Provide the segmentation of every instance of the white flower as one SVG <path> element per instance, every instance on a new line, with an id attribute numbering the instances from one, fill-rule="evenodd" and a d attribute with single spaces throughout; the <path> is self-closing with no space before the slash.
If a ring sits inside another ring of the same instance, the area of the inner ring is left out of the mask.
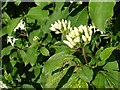
<path id="1" fill-rule="evenodd" d="M 82 34 L 82 39 L 85 43 L 87 41 L 86 37 L 83 35 Z"/>
<path id="2" fill-rule="evenodd" d="M 17 39 L 12 36 L 7 36 L 7 44 L 10 43 L 13 47 L 16 41 L 17 40 L 19 39 Z"/>
<path id="3" fill-rule="evenodd" d="M 65 22 L 62 18 L 62 21 L 63 27 L 66 32 L 67 29 L 67 21 L 65 19 Z"/>
<path id="4" fill-rule="evenodd" d="M 54 33 L 59 34 L 62 32 L 57 31 Z"/>
<path id="5" fill-rule="evenodd" d="M 78 28 L 78 29 L 82 34 L 83 32 L 83 25 L 80 25 Z"/>
<path id="6" fill-rule="evenodd" d="M 70 37 L 74 38 L 75 37 L 75 33 L 74 30 L 71 30 L 71 32 L 69 34 Z"/>
<path id="7" fill-rule="evenodd" d="M 12 40 L 13 36 L 7 36 L 7 43 L 11 42 L 10 43 L 12 42 L 11 38 Z"/>
<path id="8" fill-rule="evenodd" d="M 100 31 L 101 34 L 105 33 L 104 32 L 99 30 L 98 28 L 95 32 Z"/>
<path id="9" fill-rule="evenodd" d="M 91 41 L 91 37 L 92 36 L 88 37 L 88 41 L 90 42 Z"/>
<path id="10" fill-rule="evenodd" d="M 74 27 L 74 31 L 77 37 L 78 35 L 79 37 L 79 32 L 78 28 Z"/>
<path id="11" fill-rule="evenodd" d="M 71 48 L 75 47 L 69 42 L 70 41 L 65 40 L 62 41 L 69 46 Z"/>
<path id="12" fill-rule="evenodd" d="M 15 26 L 14 31 L 15 33 L 17 29 L 25 30 L 26 32 L 25 22 L 22 20 L 20 20 L 20 21 L 16 27 Z"/>
<path id="13" fill-rule="evenodd" d="M 55 31 L 57 30 L 53 27 L 49 28 L 51 31 Z"/>
<path id="14" fill-rule="evenodd" d="M 70 43 L 74 46 L 76 45 L 76 41 L 75 43 L 73 39 Z"/>
<path id="15" fill-rule="evenodd" d="M 67 31 L 71 30 L 70 21 L 66 22 L 68 21 L 63 19 L 61 21 L 59 20 L 55 21 L 55 23 L 50 25 L 52 26 L 49 28 L 50 30 L 55 32 L 57 34 L 61 33 L 67 30 L 69 30 Z"/>
<path id="16" fill-rule="evenodd" d="M 59 21 L 61 20 L 58 20 L 59 25 L 63 24 Z"/>
<path id="17" fill-rule="evenodd" d="M 83 25 L 85 26 L 81 25 L 77 28 L 79 28 L 79 30 L 82 34 L 82 40 L 85 42 L 89 43 L 91 41 L 92 33 L 92 29 L 96 28 L 95 27 L 90 25 L 91 26 L 87 26 Z"/>
<path id="18" fill-rule="evenodd" d="M 80 37 L 76 37 L 74 40 L 74 42 L 80 42 Z"/>
<path id="19" fill-rule="evenodd" d="M 95 27 L 91 26 L 89 27 L 88 25 L 89 28 L 88 29 L 91 36 L 92 34 L 92 29 Z"/>
<path id="20" fill-rule="evenodd" d="M 66 35 L 67 40 L 71 42 L 72 42 L 72 38 L 70 37 L 68 36 L 70 35 Z"/>
<path id="21" fill-rule="evenodd" d="M 54 26 L 55 28 L 60 30 L 61 29 L 61 25 L 59 23 L 55 22 Z"/>
<path id="22" fill-rule="evenodd" d="M 89 25 L 91 26 L 81 25 L 78 27 L 72 27 L 70 26 L 71 22 L 70 21 L 66 22 L 68 21 L 63 19 L 61 21 L 59 20 L 54 22 L 56 23 L 52 24 L 51 25 L 50 30 L 55 32 L 57 34 L 62 33 L 66 35 L 64 35 L 65 37 L 67 39 L 62 41 L 69 46 L 71 48 L 77 48 L 82 47 L 79 45 L 85 45 L 90 43 L 92 36 L 93 32 L 92 29 L 94 29 L 95 30 L 96 29 L 95 26 Z M 99 29 L 98 29 L 95 31 L 99 31 Z M 65 30 L 65 34 L 64 32 Z"/>
<path id="23" fill-rule="evenodd" d="M 71 29 L 70 22 L 69 20 L 68 23 L 68 29 Z"/>
<path id="24" fill-rule="evenodd" d="M 89 38 L 88 30 L 86 26 L 84 26 L 83 29 L 84 33 L 86 38 Z"/>
<path id="25" fill-rule="evenodd" d="M 7 88 L 5 89 L 9 88 L 5 85 L 7 84 L 4 84 L 1 80 L 0 83 L 0 88 Z"/>
<path id="26" fill-rule="evenodd" d="M 74 30 L 71 29 L 69 33 L 67 34 L 69 35 L 66 35 L 67 42 L 64 43 L 67 44 L 70 48 L 74 48 L 77 44 L 78 43 L 80 43 L 80 38 L 79 34 L 80 36 L 79 32 L 80 33 L 77 27 L 74 27 Z M 65 39 L 65 41 L 66 41 L 66 40 Z M 68 44 L 68 42 L 69 42 L 69 43 Z"/>
<path id="27" fill-rule="evenodd" d="M 13 47 L 16 41 L 17 40 L 19 39 L 13 38 L 13 42 L 11 44 Z"/>
<path id="28" fill-rule="evenodd" d="M 104 34 L 104 32 L 98 29 L 95 28 L 97 27 L 90 25 L 89 29 L 90 28 L 91 30 L 92 28 L 94 33 L 99 32 L 102 34 Z"/>

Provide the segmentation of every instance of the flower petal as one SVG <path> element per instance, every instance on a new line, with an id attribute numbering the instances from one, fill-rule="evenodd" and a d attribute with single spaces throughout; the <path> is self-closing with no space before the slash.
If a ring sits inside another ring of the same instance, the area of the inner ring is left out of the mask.
<path id="1" fill-rule="evenodd" d="M 71 48 L 73 48 L 73 46 L 69 41 L 63 40 L 63 42 L 69 46 Z"/>
<path id="2" fill-rule="evenodd" d="M 85 36 L 83 35 L 82 34 L 82 38 L 85 43 L 87 40 Z"/>

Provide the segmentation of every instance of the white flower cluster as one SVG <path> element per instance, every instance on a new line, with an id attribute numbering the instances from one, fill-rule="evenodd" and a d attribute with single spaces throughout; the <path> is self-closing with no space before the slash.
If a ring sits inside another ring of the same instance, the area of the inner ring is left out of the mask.
<path id="1" fill-rule="evenodd" d="M 17 40 L 19 39 L 17 39 L 12 36 L 7 36 L 7 44 L 10 43 L 13 47 L 16 41 Z"/>
<path id="2" fill-rule="evenodd" d="M 0 88 L 7 88 L 5 89 L 9 88 L 1 81 L 0 82 Z"/>
<path id="3" fill-rule="evenodd" d="M 93 27 L 91 26 L 87 26 L 83 25 L 85 26 L 81 25 L 77 28 L 78 27 L 74 27 L 74 29 L 70 31 L 68 35 L 66 35 L 66 39 L 68 40 L 64 40 L 62 41 L 70 47 L 70 48 L 74 48 L 76 46 L 77 47 L 78 45 L 78 48 L 81 44 L 82 43 L 88 44 L 91 40 L 92 35 L 92 31 Z"/>
<path id="4" fill-rule="evenodd" d="M 63 40 L 63 42 L 69 46 L 71 48 L 72 48 L 77 45 L 80 41 L 80 33 L 78 33 L 82 31 L 78 31 L 80 30 L 76 27 L 74 27 L 74 30 L 70 30 L 69 34 L 67 36 L 66 34 L 66 39 L 68 40 Z"/>
<path id="5" fill-rule="evenodd" d="M 82 40 L 85 42 L 90 42 L 91 40 L 92 33 L 92 29 L 94 29 L 94 26 L 85 26 L 81 25 L 80 28 L 83 32 L 82 36 Z"/>
<path id="6" fill-rule="evenodd" d="M 16 27 L 14 28 L 14 32 L 15 32 L 20 29 L 21 30 L 25 30 L 26 32 L 25 22 L 22 20 L 20 20 L 20 21 Z M 12 37 L 14 36 L 7 36 L 7 44 L 10 43 L 13 47 L 16 41 L 17 40 L 19 39 Z"/>
<path id="7" fill-rule="evenodd" d="M 17 29 L 24 30 L 26 31 L 25 22 L 22 20 L 20 20 L 20 21 L 16 27 L 15 27 L 14 31 L 15 33 Z"/>
<path id="8" fill-rule="evenodd" d="M 51 26 L 50 30 L 55 32 L 57 34 L 61 33 L 65 34 L 65 38 L 67 39 L 62 41 L 69 46 L 71 48 L 76 48 L 74 47 L 78 48 L 81 47 L 82 44 L 82 46 L 90 43 L 92 36 L 92 34 L 96 32 L 97 31 L 101 31 L 98 29 L 96 30 L 95 26 L 89 25 L 91 26 L 81 25 L 78 27 L 73 27 L 73 29 L 70 25 L 70 20 L 68 23 L 67 20 L 64 20 L 62 19 L 61 23 L 59 19 L 57 23 L 56 21 L 55 24 L 51 24 L 52 28 Z M 64 33 L 64 31 L 66 31 L 67 29 L 68 33 Z"/>
<path id="9" fill-rule="evenodd" d="M 59 19 L 56 23 L 56 20 L 54 24 L 51 24 L 52 27 L 50 27 L 50 30 L 56 32 L 54 33 L 59 34 L 65 31 L 73 29 L 70 27 L 70 21 L 66 22 L 68 21 L 63 19 L 60 21 Z"/>

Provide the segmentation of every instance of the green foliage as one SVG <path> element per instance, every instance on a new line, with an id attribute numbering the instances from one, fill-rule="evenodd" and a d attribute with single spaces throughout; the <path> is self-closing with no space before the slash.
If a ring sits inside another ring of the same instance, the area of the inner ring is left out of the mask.
<path id="1" fill-rule="evenodd" d="M 100 57 L 102 61 L 106 61 L 110 56 L 115 48 L 116 47 L 110 47 L 105 49 L 103 50 L 105 51 L 101 52 Z M 107 56 L 106 57 L 106 55 L 107 55 Z"/>
<path id="2" fill-rule="evenodd" d="M 75 16 L 73 17 L 74 16 L 70 16 L 69 15 L 68 20 L 70 20 L 72 24 L 76 26 L 83 25 L 87 25 L 88 21 L 88 14 L 87 7 L 84 8 L 84 9 Z"/>
<path id="3" fill-rule="evenodd" d="M 3 83 L 5 83 L 8 88 L 20 88 L 25 89 L 29 88 L 40 89 L 51 88 L 56 89 L 71 88 L 85 88 L 90 89 L 109 88 L 118 89 L 120 85 L 119 75 L 120 73 L 120 63 L 119 59 L 120 51 L 120 27 L 119 23 L 120 19 L 120 15 L 119 11 L 120 7 L 119 2 L 115 2 L 115 0 L 111 0 L 109 3 L 108 0 L 105 0 L 105 2 L 93 0 L 91 0 L 88 2 L 72 2 L 74 3 L 66 2 L 54 2 L 50 1 L 46 2 L 39 2 L 36 0 L 33 2 L 27 2 L 27 4 L 24 2 L 2 2 L 2 29 L 0 32 L 0 36 L 2 39 L 1 62 L 2 66 L 0 69 L 2 72 L 2 79 Z M 71 38 L 66 36 L 69 34 L 77 43 L 73 48 L 69 47 L 69 44 L 73 44 Z M 66 31 L 60 32 L 60 34 L 57 34 L 54 32 L 57 28 L 58 32 L 60 27 L 63 31 L 66 27 Z M 79 30 L 83 30 L 83 32 L 79 33 L 74 29 L 75 27 Z M 86 45 L 85 38 L 89 37 L 89 42 Z M 62 41 L 67 40 L 71 43 L 66 44 Z M 70 27 L 76 32 L 71 33 Z M 8 39 L 8 36 L 14 37 Z M 24 21 L 20 24 L 21 19 Z M 54 27 L 52 32 L 51 27 Z M 82 38 L 82 35 L 87 36 Z M 95 28 L 91 27 L 95 25 Z M 16 31 L 14 29 L 17 27 Z M 70 24 L 67 22 L 70 21 Z M 91 34 L 91 37 L 88 35 Z M 80 26 L 83 28 L 78 27 Z M 74 38 L 79 37 L 76 39 Z"/>
<path id="4" fill-rule="evenodd" d="M 20 22 L 21 18 L 18 18 L 14 19 L 10 20 L 10 21 L 7 26 L 6 34 L 11 35 L 13 30 L 14 30 L 14 29 L 18 24 Z"/>
<path id="5" fill-rule="evenodd" d="M 1 58 L 6 55 L 9 55 L 11 51 L 14 47 L 10 46 L 7 46 L 9 47 L 4 47 L 6 48 L 2 49 L 1 54 Z"/>
<path id="6" fill-rule="evenodd" d="M 44 47 L 41 47 L 40 50 L 41 54 L 45 56 L 49 56 L 50 55 L 48 49 Z"/>
<path id="7" fill-rule="evenodd" d="M 103 1 L 105 2 L 100 2 L 100 0 L 99 1 L 97 0 L 97 2 L 93 2 L 96 0 L 90 0 L 89 7 L 90 16 L 92 20 L 92 23 L 98 28 L 102 31 L 105 32 L 105 25 L 107 20 L 113 16 L 113 8 L 115 5 L 115 0 L 112 0 L 110 3 L 109 0 Z"/>
<path id="8" fill-rule="evenodd" d="M 36 7 L 34 7 L 30 9 L 27 15 L 27 17 L 34 19 L 40 20 L 41 21 L 46 20 L 48 17 L 48 11 L 46 10 L 40 10 L 42 9 L 38 6 Z"/>

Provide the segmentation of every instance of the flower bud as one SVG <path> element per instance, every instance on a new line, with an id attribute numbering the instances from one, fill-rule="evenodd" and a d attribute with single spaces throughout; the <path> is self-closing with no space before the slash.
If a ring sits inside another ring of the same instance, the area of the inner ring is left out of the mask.
<path id="1" fill-rule="evenodd" d="M 74 42 L 77 42 L 75 43 L 80 42 L 80 37 L 76 37 L 74 40 Z"/>
<path id="2" fill-rule="evenodd" d="M 68 36 L 70 35 L 66 35 L 67 40 L 71 42 L 72 42 L 72 39 Z"/>
<path id="3" fill-rule="evenodd" d="M 87 40 L 85 36 L 83 35 L 82 34 L 82 38 L 85 43 Z"/>
<path id="4" fill-rule="evenodd" d="M 75 27 L 74 26 L 74 31 L 77 37 L 78 35 L 79 37 L 79 30 Z"/>
<path id="5" fill-rule="evenodd" d="M 68 29 L 72 28 L 70 26 L 70 20 L 68 23 Z"/>
<path id="6" fill-rule="evenodd" d="M 48 28 L 52 31 L 56 31 L 57 30 L 53 27 Z"/>
<path id="7" fill-rule="evenodd" d="M 78 29 L 82 34 L 83 32 L 83 25 L 80 25 L 78 28 Z"/>
<path id="8" fill-rule="evenodd" d="M 75 47 L 68 41 L 64 40 L 62 41 L 69 46 L 71 48 Z"/>
<path id="9" fill-rule="evenodd" d="M 59 34 L 62 32 L 57 31 L 54 33 Z"/>

